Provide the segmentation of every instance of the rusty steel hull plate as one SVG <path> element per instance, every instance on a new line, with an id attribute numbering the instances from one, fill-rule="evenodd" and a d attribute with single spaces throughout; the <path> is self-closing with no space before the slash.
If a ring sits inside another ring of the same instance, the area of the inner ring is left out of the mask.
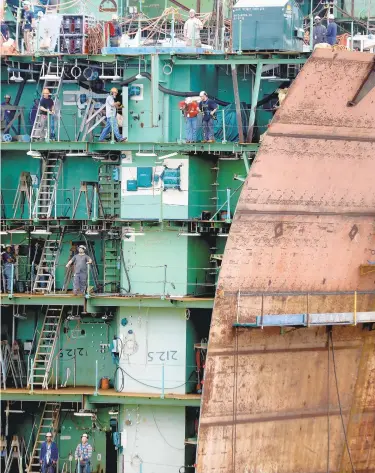
<path id="1" fill-rule="evenodd" d="M 374 56 L 363 53 L 317 50 L 309 60 L 292 85 L 266 136 L 244 186 L 225 250 L 211 325 L 199 432 L 197 473 L 352 473 L 351 460 L 357 473 L 375 473 L 375 331 L 360 326 L 332 327 L 331 335 L 327 327 L 245 329 L 232 327 L 234 322 L 252 323 L 263 314 L 287 314 L 368 311 L 375 309 L 375 274 L 361 275 L 359 268 L 375 258 L 375 92 L 374 88 L 353 107 L 347 105 L 355 96 L 373 66 Z M 348 441 L 346 446 L 343 424 Z"/>

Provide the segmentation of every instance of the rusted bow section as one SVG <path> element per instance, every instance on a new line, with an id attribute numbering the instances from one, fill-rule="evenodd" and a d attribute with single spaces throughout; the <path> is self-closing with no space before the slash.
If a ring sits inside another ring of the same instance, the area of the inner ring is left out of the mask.
<path id="1" fill-rule="evenodd" d="M 375 88 L 370 87 L 373 67 L 373 54 L 317 50 L 309 60 L 291 87 L 269 130 L 243 189 L 224 257 L 211 327 L 198 446 L 198 473 L 318 473 L 375 472 L 375 332 L 370 324 L 357 323 L 357 314 L 375 311 L 374 273 L 359 270 L 375 258 Z M 278 316 L 283 323 L 294 314 L 328 317 L 333 313 L 353 318 L 353 325 L 327 325 L 303 327 L 267 327 L 264 322 Z M 260 328 L 241 328 L 246 323 Z"/>

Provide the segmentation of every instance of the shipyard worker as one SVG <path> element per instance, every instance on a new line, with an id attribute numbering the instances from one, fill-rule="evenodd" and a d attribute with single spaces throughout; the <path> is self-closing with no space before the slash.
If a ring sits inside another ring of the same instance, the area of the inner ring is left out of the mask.
<path id="1" fill-rule="evenodd" d="M 31 3 L 28 1 L 23 1 L 23 10 L 21 16 L 25 50 L 26 53 L 33 53 L 33 31 L 35 24 L 35 17 L 33 12 L 30 7 L 31 7 Z"/>
<path id="2" fill-rule="evenodd" d="M 127 138 L 124 138 L 120 135 L 117 122 L 117 110 L 121 105 L 120 101 L 116 101 L 117 96 L 118 92 L 117 88 L 112 88 L 109 95 L 106 100 L 106 124 L 99 138 L 99 141 L 103 141 L 107 137 L 108 133 L 113 133 L 113 134 L 119 142 L 123 142 L 127 141 Z"/>
<path id="3" fill-rule="evenodd" d="M 325 43 L 327 42 L 326 35 L 326 31 L 327 33 L 326 26 L 322 25 L 320 16 L 316 16 L 315 19 L 315 25 L 313 29 L 313 46 L 315 47 L 316 44 Z"/>
<path id="4" fill-rule="evenodd" d="M 328 23 L 326 35 L 327 41 L 332 46 L 336 44 L 337 38 L 337 24 L 335 23 L 335 19 L 333 14 L 329 14 L 328 17 Z"/>
<path id="5" fill-rule="evenodd" d="M 1 21 L 1 29 L 2 41 L 8 41 L 10 37 L 9 28 L 7 24 L 2 19 Z"/>
<path id="6" fill-rule="evenodd" d="M 184 39 L 186 43 L 186 46 L 201 47 L 200 32 L 203 28 L 202 22 L 196 17 L 196 13 L 194 9 L 189 10 L 189 19 L 185 22 L 184 27 Z"/>
<path id="7" fill-rule="evenodd" d="M 196 101 L 193 101 L 191 97 L 187 97 L 185 101 L 184 113 L 186 122 L 186 143 L 193 143 L 197 141 L 197 123 L 198 119 L 199 107 Z"/>
<path id="8" fill-rule="evenodd" d="M 14 111 L 10 110 L 4 110 L 4 120 L 6 124 L 6 127 L 11 122 L 14 116 Z M 11 106 L 11 96 L 7 94 L 4 97 L 4 102 L 1 103 L 2 106 Z M 8 132 L 10 131 L 9 129 Z"/>
<path id="9" fill-rule="evenodd" d="M 52 441 L 52 433 L 47 431 L 46 436 L 46 440 L 42 444 L 40 452 L 40 464 L 42 473 L 55 473 L 56 469 L 56 466 L 58 458 L 58 449 L 56 443 Z"/>
<path id="10" fill-rule="evenodd" d="M 109 29 L 110 41 L 110 46 L 113 47 L 119 47 L 122 34 L 122 31 L 120 25 L 118 21 L 118 17 L 116 14 L 112 15 L 112 20 L 108 25 Z"/>
<path id="11" fill-rule="evenodd" d="M 81 438 L 81 443 L 76 447 L 75 454 L 75 459 L 77 462 L 77 473 L 90 473 L 90 468 L 92 452 L 92 446 L 88 442 L 88 437 L 86 433 L 84 433 Z"/>
<path id="12" fill-rule="evenodd" d="M 78 254 L 74 255 L 72 259 L 67 263 L 66 268 L 69 268 L 70 264 L 74 264 L 74 269 L 73 290 L 75 296 L 80 292 L 84 294 L 87 285 L 88 275 L 88 264 L 92 264 L 92 260 L 89 256 L 85 254 L 86 246 L 80 245 L 78 249 Z"/>
<path id="13" fill-rule="evenodd" d="M 9 294 L 12 290 L 14 275 L 14 265 L 16 261 L 16 257 L 14 252 L 11 246 L 7 245 L 5 248 L 5 252 L 2 253 L 3 273 L 5 289 Z"/>
<path id="14" fill-rule="evenodd" d="M 46 137 L 48 132 L 48 114 L 49 116 L 49 122 L 50 138 L 54 138 L 54 112 L 55 114 L 54 106 L 54 102 L 51 97 L 49 89 L 44 88 L 42 92 L 42 97 L 39 103 L 40 114 L 41 122 L 41 126 L 40 130 L 41 134 L 41 137 Z"/>
<path id="15" fill-rule="evenodd" d="M 213 122 L 215 118 L 215 113 L 217 110 L 218 106 L 213 100 L 209 99 L 207 94 L 205 91 L 201 91 L 200 94 L 201 101 L 199 104 L 199 108 L 203 116 L 202 120 L 203 134 L 203 138 L 202 142 L 206 142 L 211 143 L 215 142 L 214 135 L 214 124 Z"/>

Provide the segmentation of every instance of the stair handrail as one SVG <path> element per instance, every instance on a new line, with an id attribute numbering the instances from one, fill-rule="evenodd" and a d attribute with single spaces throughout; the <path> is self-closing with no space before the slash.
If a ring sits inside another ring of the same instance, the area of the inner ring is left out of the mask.
<path id="1" fill-rule="evenodd" d="M 61 308 L 59 316 L 59 322 L 57 328 L 56 326 L 56 331 L 52 346 L 51 353 L 52 356 L 50 356 L 46 368 L 42 386 L 47 389 L 48 389 L 48 376 L 51 369 L 52 364 L 54 360 L 54 356 L 53 355 L 56 349 L 56 346 L 59 335 L 61 325 L 62 317 L 62 312 L 63 308 Z M 58 373 L 56 373 L 56 378 L 58 375 Z"/>

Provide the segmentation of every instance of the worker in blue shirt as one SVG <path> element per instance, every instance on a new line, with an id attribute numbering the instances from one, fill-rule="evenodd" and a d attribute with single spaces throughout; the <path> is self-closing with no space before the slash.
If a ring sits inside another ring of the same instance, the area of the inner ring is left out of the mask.
<path id="1" fill-rule="evenodd" d="M 58 460 L 58 449 L 56 443 L 52 441 L 52 433 L 47 431 L 46 436 L 46 441 L 42 444 L 40 452 L 40 457 L 41 473 L 55 473 L 56 469 L 56 465 Z"/>
<path id="2" fill-rule="evenodd" d="M 5 290 L 9 293 L 12 292 L 13 287 L 14 273 L 14 264 L 16 263 L 16 259 L 13 248 L 9 245 L 6 245 L 5 252 L 2 253 L 3 274 Z"/>
<path id="3" fill-rule="evenodd" d="M 12 120 L 14 116 L 14 111 L 10 110 L 4 110 L 4 120 L 6 124 L 7 127 Z M 4 97 L 5 101 L 1 103 L 1 106 L 11 106 L 12 104 L 10 103 L 11 99 L 11 96 L 7 94 Z M 11 129 L 7 129 L 6 132 L 9 133 Z"/>
<path id="4" fill-rule="evenodd" d="M 33 53 L 33 32 L 35 25 L 35 17 L 34 13 L 31 9 L 31 4 L 28 0 L 23 3 L 23 9 L 21 17 L 22 21 L 25 51 L 27 53 Z"/>
<path id="5" fill-rule="evenodd" d="M 3 41 L 8 41 L 10 37 L 9 28 L 7 24 L 3 21 L 1 21 L 1 32 Z"/>
<path id="6" fill-rule="evenodd" d="M 215 112 L 217 111 L 218 105 L 211 99 L 209 99 L 207 93 L 201 90 L 200 95 L 201 102 L 199 104 L 199 108 L 203 116 L 202 118 L 203 138 L 202 142 L 205 143 L 205 142 L 212 143 L 215 141 L 214 136 L 214 126 Z"/>
<path id="7" fill-rule="evenodd" d="M 328 17 L 328 23 L 326 35 L 327 43 L 331 45 L 335 45 L 337 40 L 337 24 L 335 23 L 335 19 L 333 14 L 329 14 Z"/>

